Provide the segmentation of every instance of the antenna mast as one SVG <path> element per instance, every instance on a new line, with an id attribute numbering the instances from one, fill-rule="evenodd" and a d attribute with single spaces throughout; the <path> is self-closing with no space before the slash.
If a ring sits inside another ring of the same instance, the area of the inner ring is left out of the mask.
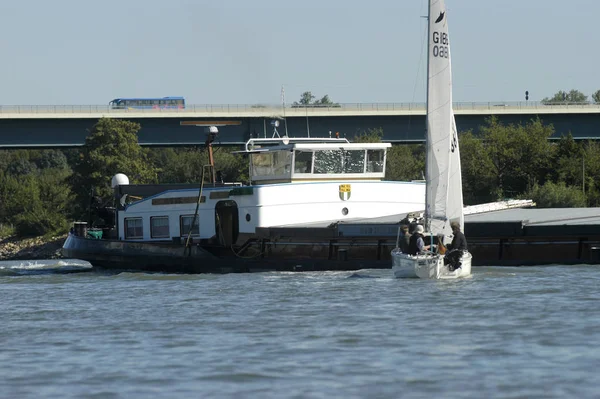
<path id="1" fill-rule="evenodd" d="M 285 126 L 285 136 L 288 136 L 287 123 L 285 113 L 285 96 L 284 85 L 282 85 L 281 88 L 281 97 L 283 113 L 283 117 Z"/>

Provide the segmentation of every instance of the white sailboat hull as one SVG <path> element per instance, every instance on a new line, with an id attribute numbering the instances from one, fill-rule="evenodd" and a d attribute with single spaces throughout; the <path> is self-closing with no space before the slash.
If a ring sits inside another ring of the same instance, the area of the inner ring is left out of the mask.
<path id="1" fill-rule="evenodd" d="M 465 252 L 461 259 L 461 267 L 453 271 L 448 270 L 448 265 L 444 265 L 444 256 L 437 254 L 410 255 L 403 253 L 398 249 L 394 249 L 391 254 L 392 258 L 392 270 L 396 278 L 411 278 L 434 279 L 453 279 L 471 276 L 471 264 L 472 256 L 469 252 Z"/>

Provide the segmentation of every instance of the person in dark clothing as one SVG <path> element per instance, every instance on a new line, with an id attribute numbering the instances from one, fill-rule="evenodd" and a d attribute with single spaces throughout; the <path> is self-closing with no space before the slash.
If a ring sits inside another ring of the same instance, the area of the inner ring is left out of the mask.
<path id="1" fill-rule="evenodd" d="M 450 272 L 462 267 L 461 260 L 464 251 L 468 251 L 466 238 L 464 234 L 460 230 L 460 224 L 457 222 L 452 222 L 450 225 L 452 229 L 453 233 L 453 239 L 451 243 L 447 247 L 448 251 L 444 258 L 444 264 L 448 264 Z"/>
<path id="2" fill-rule="evenodd" d="M 411 235 L 410 236 L 409 230 L 407 225 L 402 225 L 401 228 L 401 232 L 402 236 L 400 238 L 399 244 L 400 248 L 403 253 L 408 253 Z"/>
<path id="3" fill-rule="evenodd" d="M 409 241 L 408 254 L 412 255 L 416 255 L 424 250 L 425 248 L 423 237 L 424 230 L 422 225 L 417 225 L 412 235 L 411 236 Z"/>
<path id="4" fill-rule="evenodd" d="M 454 238 L 447 248 L 450 250 L 460 250 L 467 251 L 467 243 L 465 235 L 460 230 L 460 224 L 457 222 L 452 222 L 450 225 L 452 229 Z"/>

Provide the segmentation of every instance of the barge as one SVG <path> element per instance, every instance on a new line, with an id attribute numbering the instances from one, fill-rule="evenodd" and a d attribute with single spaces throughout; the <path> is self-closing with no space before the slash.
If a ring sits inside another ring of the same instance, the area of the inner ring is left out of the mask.
<path id="1" fill-rule="evenodd" d="M 386 153 L 391 143 L 354 143 L 338 138 L 294 138 L 250 139 L 242 152 L 249 158 L 249 184 L 219 182 L 213 161 L 211 144 L 217 131 L 213 126 L 207 140 L 210 164 L 206 168 L 201 184 L 192 185 L 131 185 L 126 175 L 118 174 L 113 177 L 114 203 L 108 225 L 100 229 L 88 229 L 84 222 L 78 222 L 62 247 L 63 256 L 88 261 L 94 266 L 113 269 L 130 269 L 173 272 L 215 273 L 275 270 L 286 271 L 311 270 L 349 270 L 390 267 L 390 253 L 396 242 L 385 234 L 355 235 L 343 232 L 344 223 L 405 214 L 424 208 L 425 184 L 421 181 L 385 181 Z"/>

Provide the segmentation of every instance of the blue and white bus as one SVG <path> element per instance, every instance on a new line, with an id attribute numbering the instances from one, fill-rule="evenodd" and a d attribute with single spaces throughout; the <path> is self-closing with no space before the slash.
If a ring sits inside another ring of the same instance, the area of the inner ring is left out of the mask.
<path id="1" fill-rule="evenodd" d="M 185 101 L 183 97 L 163 97 L 161 98 L 116 98 L 109 102 L 109 107 L 113 109 L 185 109 Z"/>

